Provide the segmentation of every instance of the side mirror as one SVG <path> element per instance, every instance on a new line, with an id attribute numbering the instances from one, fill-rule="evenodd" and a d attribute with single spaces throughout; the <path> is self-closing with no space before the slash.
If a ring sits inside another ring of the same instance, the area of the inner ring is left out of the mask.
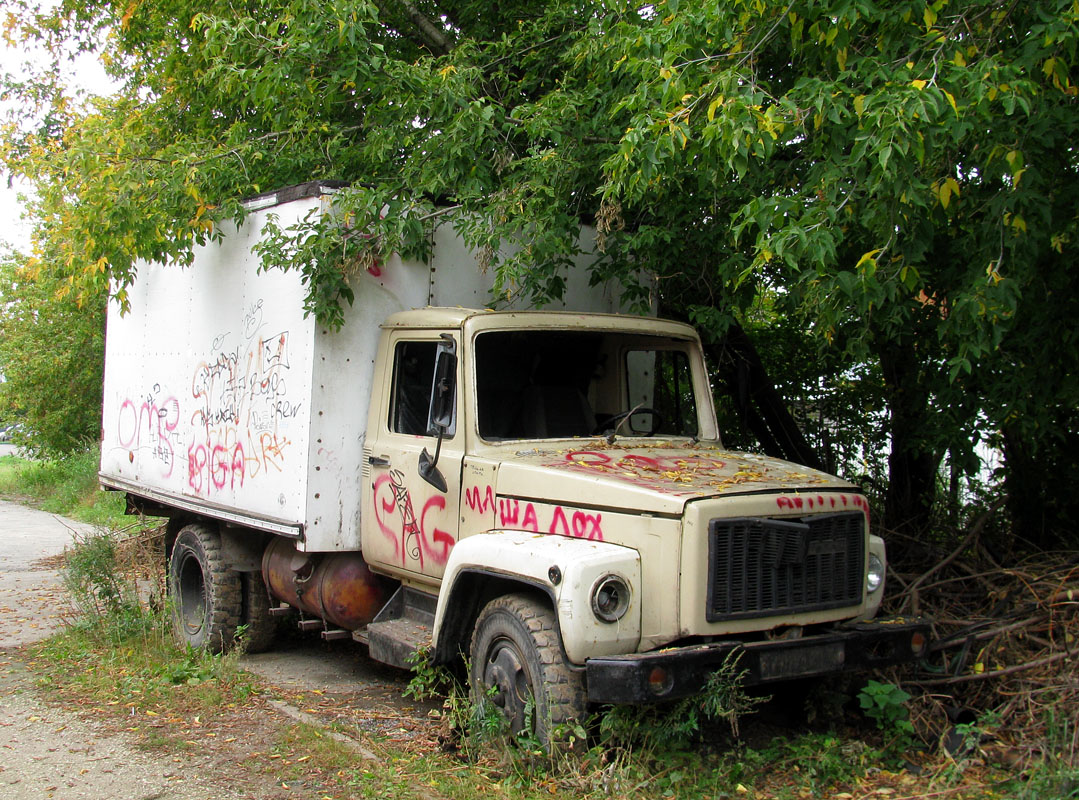
<path id="1" fill-rule="evenodd" d="M 437 436 L 436 449 L 433 458 L 424 447 L 419 457 L 418 472 L 421 478 L 443 493 L 447 491 L 447 481 L 437 467 L 442 441 L 447 432 L 454 427 L 455 417 L 455 389 L 457 358 L 455 352 L 455 341 L 447 334 L 443 334 L 443 338 L 438 347 L 434 372 L 428 419 L 428 434 Z"/>
<path id="2" fill-rule="evenodd" d="M 451 341 L 447 347 L 446 343 L 440 343 L 436 358 L 428 420 L 428 434 L 440 436 L 453 427 L 455 402 L 455 387 L 457 359 L 453 348 L 455 344 Z"/>

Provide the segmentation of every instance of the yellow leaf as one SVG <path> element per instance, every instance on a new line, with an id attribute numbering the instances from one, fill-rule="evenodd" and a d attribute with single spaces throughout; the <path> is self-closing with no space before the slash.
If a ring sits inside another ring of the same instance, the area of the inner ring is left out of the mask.
<path id="1" fill-rule="evenodd" d="M 954 55 L 953 62 L 956 66 L 963 67 L 967 66 L 967 62 L 961 50 L 957 50 Z"/>
<path id="2" fill-rule="evenodd" d="M 865 252 L 856 264 L 856 269 L 859 269 L 869 261 L 875 268 L 876 264 L 875 257 L 881 252 L 882 248 L 878 248 Z"/>
<path id="3" fill-rule="evenodd" d="M 864 95 L 859 95 L 854 98 L 853 104 L 857 115 L 861 117 L 863 113 L 866 96 Z"/>
<path id="4" fill-rule="evenodd" d="M 946 90 L 942 90 L 946 98 L 951 106 L 958 116 L 958 112 L 955 99 L 953 95 Z"/>
<path id="5" fill-rule="evenodd" d="M 946 181 L 939 183 L 936 187 L 936 191 L 939 200 L 943 208 L 946 210 L 950 202 L 951 191 Z"/>
<path id="6" fill-rule="evenodd" d="M 925 80 L 915 79 L 911 83 L 916 89 L 921 90 L 928 84 Z"/>
<path id="7" fill-rule="evenodd" d="M 722 101 L 722 97 L 716 97 L 709 105 L 707 111 L 707 117 L 710 122 L 714 120 L 715 113 L 717 109 L 720 105 Z"/>
<path id="8" fill-rule="evenodd" d="M 665 80 L 669 80 L 673 74 L 672 70 L 670 68 L 662 67 L 659 73 L 661 78 Z"/>
<path id="9" fill-rule="evenodd" d="M 937 20 L 937 14 L 931 7 L 927 6 L 923 14 L 923 18 L 927 31 L 931 29 Z"/>

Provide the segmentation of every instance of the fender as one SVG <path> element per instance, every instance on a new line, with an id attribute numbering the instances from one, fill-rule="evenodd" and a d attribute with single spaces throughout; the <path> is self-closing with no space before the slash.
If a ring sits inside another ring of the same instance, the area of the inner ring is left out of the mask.
<path id="1" fill-rule="evenodd" d="M 471 536 L 457 543 L 450 554 L 438 599 L 433 630 L 433 641 L 437 643 L 449 609 L 461 601 L 457 591 L 464 578 L 479 573 L 502 584 L 534 587 L 543 591 L 554 601 L 564 651 L 570 663 L 583 665 L 588 657 L 634 653 L 640 641 L 641 599 L 640 553 L 633 549 L 609 543 L 522 531 L 494 531 Z M 591 594 L 598 580 L 608 575 L 620 576 L 632 591 L 626 614 L 615 623 L 602 622 L 592 611 Z"/>

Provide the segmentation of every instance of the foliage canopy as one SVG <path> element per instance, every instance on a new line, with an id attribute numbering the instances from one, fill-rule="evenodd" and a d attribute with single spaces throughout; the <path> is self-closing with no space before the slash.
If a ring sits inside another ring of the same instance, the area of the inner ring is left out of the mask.
<path id="1" fill-rule="evenodd" d="M 889 410 L 891 519 L 923 513 L 943 455 L 972 471 L 977 430 L 994 430 L 1043 465 L 1063 456 L 1077 424 L 1079 339 L 1071 267 L 1076 245 L 1076 50 L 1079 4 L 1070 0 L 897 0 L 725 0 L 721 2 L 402 0 L 271 0 L 131 3 L 118 0 L 66 0 L 44 12 L 25 5 L 7 19 L 9 36 L 97 51 L 124 88 L 109 98 L 78 104 L 49 75 L 7 88 L 25 101 L 5 136 L 7 168 L 34 181 L 39 253 L 91 294 L 113 278 L 123 292 L 140 259 L 184 261 L 192 244 L 216 235 L 216 221 L 243 215 L 236 198 L 311 179 L 341 180 L 340 218 L 282 232 L 266 256 L 280 268 L 304 270 L 309 312 L 334 325 L 351 296 L 348 276 L 388 250 L 423 257 L 434 225 L 451 223 L 481 254 L 477 268 L 495 269 L 500 290 L 556 296 L 582 220 L 596 223 L 604 256 L 597 273 L 620 278 L 633 297 L 641 263 L 657 275 L 665 313 L 694 320 L 711 343 L 767 306 L 771 326 L 807 332 L 833 375 L 855 362 L 878 369 Z"/>

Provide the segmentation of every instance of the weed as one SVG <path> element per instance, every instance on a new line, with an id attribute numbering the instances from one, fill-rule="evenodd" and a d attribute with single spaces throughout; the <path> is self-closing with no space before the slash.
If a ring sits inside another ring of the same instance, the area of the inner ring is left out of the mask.
<path id="1" fill-rule="evenodd" d="M 140 605 L 134 581 L 126 579 L 119 571 L 117 561 L 117 542 L 114 534 L 101 530 L 83 535 L 76 535 L 74 545 L 66 551 L 62 574 L 65 585 L 82 614 L 80 624 L 114 641 L 122 640 L 134 635 L 145 633 L 155 623 L 149 612 Z"/>
<path id="2" fill-rule="evenodd" d="M 867 684 L 859 693 L 858 697 L 860 705 L 866 715 L 875 721 L 877 728 L 889 738 L 888 748 L 897 752 L 909 747 L 913 743 L 914 728 L 909 719 L 909 711 L 905 703 L 911 698 L 910 694 L 894 684 L 869 680 Z"/>
<path id="3" fill-rule="evenodd" d="M 710 676 L 702 693 L 660 706 L 621 706 L 613 708 L 604 715 L 600 724 L 601 734 L 608 745 L 623 747 L 641 747 L 649 751 L 681 748 L 699 734 L 705 720 L 725 720 L 734 736 L 738 735 L 740 718 L 750 713 L 758 706 L 767 701 L 767 697 L 749 695 L 743 686 L 744 670 L 738 669 L 738 656 L 732 653 L 720 668 Z"/>
<path id="4" fill-rule="evenodd" d="M 455 682 L 455 678 L 446 666 L 433 664 L 429 659 L 430 648 L 424 647 L 413 652 L 407 659 L 412 675 L 409 683 L 403 693 L 407 697 L 411 697 L 421 702 L 432 699 L 448 693 Z"/>

